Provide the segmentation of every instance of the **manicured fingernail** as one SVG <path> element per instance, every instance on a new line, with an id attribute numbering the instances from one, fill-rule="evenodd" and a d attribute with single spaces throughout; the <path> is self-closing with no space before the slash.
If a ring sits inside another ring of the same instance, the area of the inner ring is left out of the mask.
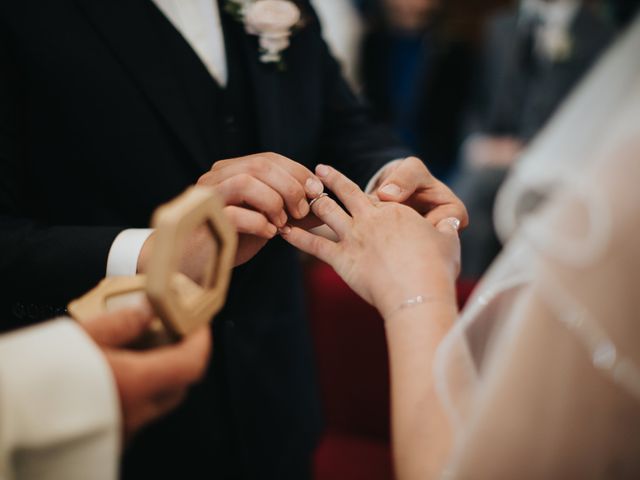
<path id="1" fill-rule="evenodd" d="M 268 227 L 268 233 L 271 237 L 275 236 L 278 231 L 277 227 L 275 225 L 271 224 L 269 224 Z"/>
<path id="2" fill-rule="evenodd" d="M 323 183 L 314 178 L 310 177 L 305 184 L 306 192 L 312 197 L 316 197 L 322 193 L 323 193 L 324 189 Z"/>
<path id="3" fill-rule="evenodd" d="M 438 225 L 438 228 L 440 228 L 440 224 L 443 224 L 456 231 L 459 231 L 460 225 L 461 224 L 460 220 L 454 217 L 444 218 Z"/>
<path id="4" fill-rule="evenodd" d="M 303 199 L 299 202 L 298 207 L 299 216 L 304 217 L 309 213 L 309 207 L 308 203 L 306 199 Z"/>
<path id="5" fill-rule="evenodd" d="M 380 189 L 381 192 L 391 196 L 399 196 L 402 192 L 401 188 L 395 184 L 392 183 L 385 186 Z"/>
<path id="6" fill-rule="evenodd" d="M 326 177 L 330 172 L 330 171 L 329 167 L 325 165 L 320 164 L 316 166 L 316 174 L 320 177 Z"/>
<path id="7" fill-rule="evenodd" d="M 285 225 L 285 226 L 279 229 L 280 234 L 282 235 L 286 235 L 290 233 L 291 231 L 291 227 L 287 225 Z"/>
<path id="8" fill-rule="evenodd" d="M 454 217 L 451 217 L 444 220 L 455 230 L 458 231 L 461 223 L 460 220 Z"/>
<path id="9" fill-rule="evenodd" d="M 278 219 L 278 226 L 282 226 L 285 225 L 288 219 L 288 218 L 285 212 L 283 211 L 279 214 Z"/>

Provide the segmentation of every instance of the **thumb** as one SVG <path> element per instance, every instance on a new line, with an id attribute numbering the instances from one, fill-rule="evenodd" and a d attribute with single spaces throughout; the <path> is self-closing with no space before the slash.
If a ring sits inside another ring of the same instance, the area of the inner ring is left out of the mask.
<path id="1" fill-rule="evenodd" d="M 459 230 L 461 222 L 458 218 L 453 217 L 449 217 L 442 220 L 436 225 L 436 229 L 441 233 L 447 235 L 458 235 Z"/>
<path id="2" fill-rule="evenodd" d="M 383 180 L 376 192 L 380 200 L 385 201 L 390 201 L 402 203 L 409 199 L 419 186 L 421 177 L 415 173 L 420 169 L 425 169 L 421 161 L 414 157 L 409 157 L 398 164 Z"/>

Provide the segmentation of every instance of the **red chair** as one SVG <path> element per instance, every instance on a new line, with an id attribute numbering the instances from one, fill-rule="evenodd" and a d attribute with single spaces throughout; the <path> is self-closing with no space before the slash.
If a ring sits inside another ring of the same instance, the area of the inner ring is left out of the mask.
<path id="1" fill-rule="evenodd" d="M 389 442 L 389 376 L 386 346 L 382 321 L 375 310 L 357 297 L 329 266 L 318 262 L 312 262 L 307 265 L 306 274 L 307 299 L 316 355 L 318 376 L 324 411 L 326 431 L 317 451 L 315 464 L 316 480 L 388 480 L 392 478 Z"/>
<path id="2" fill-rule="evenodd" d="M 378 313 L 355 294 L 349 288 L 328 265 L 318 262 L 309 262 L 306 266 L 305 277 L 311 332 L 314 340 L 318 377 L 325 417 L 326 431 L 316 452 L 314 469 L 316 480 L 393 480 L 390 443 L 389 392 L 389 371 L 383 323 Z M 459 285 L 459 298 L 461 305 L 473 289 L 473 281 Z"/>

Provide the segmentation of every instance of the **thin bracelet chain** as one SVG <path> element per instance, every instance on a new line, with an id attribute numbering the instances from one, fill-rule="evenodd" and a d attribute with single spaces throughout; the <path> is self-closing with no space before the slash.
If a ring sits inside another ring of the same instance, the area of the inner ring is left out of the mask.
<path id="1" fill-rule="evenodd" d="M 404 310 L 412 308 L 428 303 L 433 303 L 437 302 L 444 303 L 449 303 L 444 299 L 440 297 L 421 295 L 417 295 L 419 296 L 411 297 L 404 301 L 397 307 L 388 314 L 387 313 L 387 318 L 390 318 L 400 312 Z"/>

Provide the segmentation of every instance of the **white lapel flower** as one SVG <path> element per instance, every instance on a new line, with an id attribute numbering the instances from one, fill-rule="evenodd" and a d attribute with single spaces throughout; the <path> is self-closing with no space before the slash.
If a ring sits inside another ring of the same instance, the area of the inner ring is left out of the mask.
<path id="1" fill-rule="evenodd" d="M 258 36 L 261 54 L 260 59 L 263 63 L 273 63 L 282 65 L 282 52 L 287 49 L 290 43 L 290 37 L 294 28 L 301 21 L 301 13 L 298 7 L 290 0 L 228 0 L 227 11 L 244 24 L 247 33 Z"/>

